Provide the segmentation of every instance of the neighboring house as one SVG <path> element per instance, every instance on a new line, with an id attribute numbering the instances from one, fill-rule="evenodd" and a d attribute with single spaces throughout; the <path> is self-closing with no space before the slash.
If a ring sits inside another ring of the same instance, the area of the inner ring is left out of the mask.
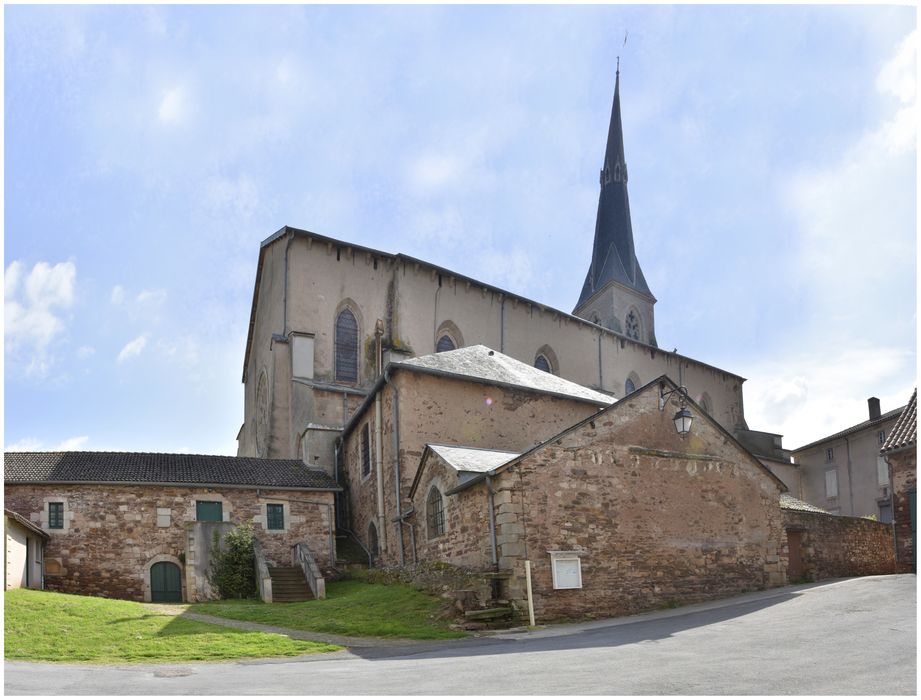
<path id="1" fill-rule="evenodd" d="M 542 620 L 626 614 L 670 604 L 703 600 L 785 584 L 784 531 L 778 502 L 785 485 L 693 401 L 688 406 L 693 424 L 684 439 L 676 432 L 673 403 L 662 408 L 660 393 L 676 387 L 664 376 L 524 451 L 508 451 L 511 440 L 491 439 L 492 450 L 474 449 L 467 445 L 427 444 L 408 495 L 407 524 L 415 533 L 415 557 L 422 561 L 438 561 L 498 572 L 504 580 L 501 596 L 522 603 L 526 598 L 525 561 L 530 562 L 535 613 Z"/>
<path id="2" fill-rule="evenodd" d="M 909 402 L 903 410 L 891 430 L 881 451 L 888 465 L 892 494 L 896 554 L 900 572 L 916 572 L 916 551 L 914 546 L 917 521 L 916 497 L 917 435 L 917 390 L 915 389 Z"/>
<path id="3" fill-rule="evenodd" d="M 337 469 L 344 478 L 348 496 L 348 513 L 345 518 L 357 538 L 384 564 L 401 564 L 411 559 L 411 540 L 415 536 L 400 517 L 409 505 L 408 492 L 427 442 L 442 442 L 484 447 L 500 444 L 511 450 L 523 451 L 613 402 L 614 398 L 538 369 L 483 346 L 471 346 L 390 364 L 343 429 L 342 449 L 337 452 Z"/>
<path id="4" fill-rule="evenodd" d="M 729 432 L 748 430 L 743 413 L 742 376 L 657 347 L 653 308 L 656 302 L 636 258 L 628 198 L 618 74 L 606 147 L 599 180 L 599 196 L 593 248 L 585 251 L 588 268 L 582 291 L 571 314 L 408 255 L 389 253 L 287 226 L 261 242 L 242 375 L 244 386 L 244 421 L 237 436 L 239 455 L 298 459 L 335 473 L 335 445 L 349 419 L 368 394 L 386 364 L 446 350 L 482 344 L 545 372 L 620 398 L 663 373 L 683 382 L 699 405 Z M 569 244 L 564 233 L 559 245 Z"/>
<path id="5" fill-rule="evenodd" d="M 903 408 L 881 413 L 879 400 L 873 397 L 868 400 L 869 416 L 867 420 L 791 451 L 794 462 L 800 465 L 801 489 L 799 496 L 833 514 L 853 516 L 876 516 L 881 522 L 892 523 L 889 474 L 886 463 L 880 452 Z"/>
<path id="6" fill-rule="evenodd" d="M 5 503 L 40 532 L 48 533 L 44 554 L 46 589 L 58 591 L 146 601 L 196 600 L 211 596 L 207 575 L 214 532 L 223 533 L 234 524 L 251 523 L 267 566 L 291 566 L 293 545 L 305 542 L 321 570 L 329 570 L 335 559 L 334 493 L 340 489 L 325 472 L 308 468 L 298 460 L 277 460 L 199 455 L 93 452 L 9 452 L 4 455 Z"/>
<path id="7" fill-rule="evenodd" d="M 4 529 L 6 545 L 6 554 L 4 562 L 5 582 L 5 589 L 21 588 L 44 589 L 44 547 L 50 535 L 17 512 L 4 508 Z"/>

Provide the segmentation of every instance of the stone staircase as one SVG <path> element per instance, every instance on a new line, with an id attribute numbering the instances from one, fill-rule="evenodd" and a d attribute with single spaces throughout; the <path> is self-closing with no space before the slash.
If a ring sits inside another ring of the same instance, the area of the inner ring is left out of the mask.
<path id="1" fill-rule="evenodd" d="M 351 535 L 343 534 L 337 534 L 336 539 L 336 568 L 344 570 L 352 566 L 368 568 L 368 555 L 357 541 Z"/>
<path id="2" fill-rule="evenodd" d="M 270 567 L 268 569 L 272 584 L 272 600 L 277 603 L 288 602 L 300 602 L 315 599 L 300 567 Z"/>

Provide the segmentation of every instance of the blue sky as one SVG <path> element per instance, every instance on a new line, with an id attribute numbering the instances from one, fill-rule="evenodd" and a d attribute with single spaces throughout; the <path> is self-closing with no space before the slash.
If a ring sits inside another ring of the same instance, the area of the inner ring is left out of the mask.
<path id="1" fill-rule="evenodd" d="M 5 448 L 102 449 L 234 453 L 242 414 L 242 362 L 259 242 L 286 224 L 389 251 L 413 255 L 570 312 L 588 267 L 617 54 L 622 56 L 622 104 L 636 251 L 655 296 L 659 344 L 745 376 L 745 411 L 750 427 L 783 433 L 790 448 L 866 418 L 866 397 L 877 395 L 886 411 L 907 401 L 916 377 L 916 17 L 914 8 L 835 6 L 332 7 L 314 6 L 6 6 L 5 11 Z"/>

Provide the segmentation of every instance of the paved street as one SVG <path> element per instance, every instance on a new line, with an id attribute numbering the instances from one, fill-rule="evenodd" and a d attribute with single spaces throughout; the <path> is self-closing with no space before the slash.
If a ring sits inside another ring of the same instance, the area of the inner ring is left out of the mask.
<path id="1" fill-rule="evenodd" d="M 734 599 L 731 603 L 707 604 L 627 619 L 563 626 L 486 638 L 395 647 L 357 648 L 344 652 L 294 660 L 123 667 L 96 667 L 6 662 L 5 689 L 6 695 L 241 694 L 335 695 L 340 694 L 823 694 L 914 695 L 916 691 L 916 579 L 915 575 L 870 577 L 784 588 Z"/>

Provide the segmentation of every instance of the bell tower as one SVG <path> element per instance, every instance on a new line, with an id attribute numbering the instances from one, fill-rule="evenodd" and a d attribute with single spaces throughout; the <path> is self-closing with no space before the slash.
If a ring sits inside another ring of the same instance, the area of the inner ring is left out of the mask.
<path id="1" fill-rule="evenodd" d="M 647 284 L 635 254 L 627 188 L 628 177 L 624 151 L 619 84 L 619 62 L 618 58 L 613 104 L 603 165 L 600 174 L 600 192 L 591 262 L 579 299 L 573 314 L 638 341 L 656 346 L 653 308 L 656 301 Z"/>

